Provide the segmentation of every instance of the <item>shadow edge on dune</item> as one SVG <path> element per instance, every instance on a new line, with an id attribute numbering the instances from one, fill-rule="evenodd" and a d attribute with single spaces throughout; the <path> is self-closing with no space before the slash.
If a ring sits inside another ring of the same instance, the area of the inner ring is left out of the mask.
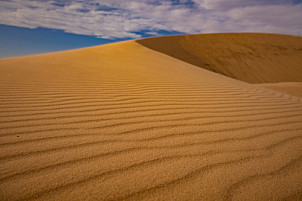
<path id="1" fill-rule="evenodd" d="M 206 34 L 182 35 L 158 37 L 136 40 L 136 42 L 148 48 L 202 68 L 231 78 L 254 84 L 267 83 L 292 82 L 302 82 L 302 68 L 300 68 L 302 63 L 302 37 L 286 35 L 262 33 L 218 33 L 216 34 Z"/>

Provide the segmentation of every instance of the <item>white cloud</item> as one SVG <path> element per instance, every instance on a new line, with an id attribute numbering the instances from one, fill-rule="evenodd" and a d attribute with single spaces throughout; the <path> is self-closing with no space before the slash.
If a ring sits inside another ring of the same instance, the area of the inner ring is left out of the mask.
<path id="1" fill-rule="evenodd" d="M 245 25 L 244 31 L 255 31 L 272 32 L 290 34 L 297 35 L 301 35 L 302 31 L 302 24 L 300 19 L 302 19 L 302 4 L 298 5 L 274 5 L 258 6 L 254 6 L 243 8 L 230 10 L 228 14 L 232 20 L 240 21 L 241 25 Z"/>
<path id="2" fill-rule="evenodd" d="M 254 6 L 274 5 L 286 4 L 290 3 L 290 0 L 193 0 L 202 8 L 203 8 L 211 10 L 223 10 L 223 11 L 232 9 L 236 8 L 240 8 Z"/>
<path id="3" fill-rule="evenodd" d="M 154 35 L 157 30 L 175 31 L 179 32 L 190 33 L 231 32 L 271 32 L 300 35 L 302 31 L 301 15 L 302 11 L 301 5 L 294 5 L 287 0 L 192 0 L 179 0 L 177 4 L 171 0 L 91 0 L 16 0 L 6 1 L 0 0 L 0 23 L 3 24 L 30 28 L 43 27 L 54 29 L 60 29 L 66 32 L 87 35 L 93 35 L 104 38 L 138 38 L 142 36 L 137 32 L 143 31 L 150 32 Z M 195 4 L 188 6 L 190 2 Z"/>

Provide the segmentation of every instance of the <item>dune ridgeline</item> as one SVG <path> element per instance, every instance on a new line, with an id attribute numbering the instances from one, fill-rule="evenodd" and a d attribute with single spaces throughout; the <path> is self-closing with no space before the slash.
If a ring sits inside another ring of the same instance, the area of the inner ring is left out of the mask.
<path id="1" fill-rule="evenodd" d="M 123 42 L 95 47 L 34 56 L 0 59 L 0 200 L 60 200 L 64 201 L 91 200 L 274 200 L 302 200 L 302 104 L 301 93 L 302 71 L 302 37 L 267 34 L 206 34 L 155 38 Z"/>

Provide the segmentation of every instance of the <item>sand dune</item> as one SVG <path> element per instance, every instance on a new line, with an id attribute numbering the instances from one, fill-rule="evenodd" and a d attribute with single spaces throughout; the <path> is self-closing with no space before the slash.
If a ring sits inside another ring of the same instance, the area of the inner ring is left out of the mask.
<path id="1" fill-rule="evenodd" d="M 302 82 L 302 70 L 301 66 L 302 62 L 302 38 L 297 36 L 278 35 L 276 34 L 230 33 L 232 34 L 213 34 L 191 35 L 155 38 L 138 40 L 139 43 L 147 47 L 208 70 L 240 80 L 251 83 L 264 83 L 287 82 Z"/>
<path id="2" fill-rule="evenodd" d="M 0 123 L 0 200 L 171 200 L 302 200 L 302 99 L 260 86 L 233 79 L 198 67 L 146 47 L 134 41 L 130 41 L 96 47 L 50 54 L 0 60 Z M 276 81 L 278 76 L 273 76 L 267 80 Z"/>
<path id="3" fill-rule="evenodd" d="M 302 98 L 302 82 L 284 82 L 286 83 L 281 82 L 279 83 L 267 83 L 257 84 L 260 86 L 274 90 L 284 93 L 294 96 Z"/>

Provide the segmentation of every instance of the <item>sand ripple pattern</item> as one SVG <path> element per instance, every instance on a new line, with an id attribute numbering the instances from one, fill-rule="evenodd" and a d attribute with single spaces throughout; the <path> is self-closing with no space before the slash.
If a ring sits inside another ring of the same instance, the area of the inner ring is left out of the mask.
<path id="1" fill-rule="evenodd" d="M 0 200 L 16 201 L 27 200 L 62 200 L 66 201 L 87 200 L 302 200 L 302 104 L 301 99 L 225 77 L 202 69 L 146 48 L 134 42 L 124 42 L 104 46 L 44 55 L 0 60 Z"/>

